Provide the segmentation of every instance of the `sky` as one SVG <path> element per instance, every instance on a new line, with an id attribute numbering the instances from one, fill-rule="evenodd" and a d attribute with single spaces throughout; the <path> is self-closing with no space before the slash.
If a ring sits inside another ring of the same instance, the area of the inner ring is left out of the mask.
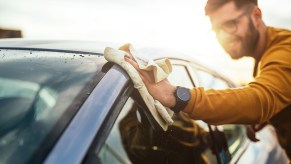
<path id="1" fill-rule="evenodd" d="M 51 39 L 74 40 L 92 40 L 109 42 L 130 43 L 147 47 L 170 49 L 190 54 L 199 58 L 207 59 L 208 65 L 212 65 L 220 72 L 237 82 L 245 83 L 251 80 L 253 60 L 249 58 L 244 58 L 237 61 L 232 60 L 222 49 L 217 42 L 214 34 L 211 30 L 210 24 L 208 19 L 204 14 L 204 6 L 207 0 L 0 0 L 0 28 L 22 29 L 23 37 L 29 39 Z M 261 9 L 263 13 L 263 18 L 266 24 L 291 29 L 291 0 L 258 0 Z"/>

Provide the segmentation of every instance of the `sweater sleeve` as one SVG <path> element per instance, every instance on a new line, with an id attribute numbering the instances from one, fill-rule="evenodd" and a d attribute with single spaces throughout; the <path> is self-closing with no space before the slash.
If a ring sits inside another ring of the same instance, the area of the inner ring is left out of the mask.
<path id="1" fill-rule="evenodd" d="M 186 107 L 183 111 L 189 114 L 194 119 L 204 121 L 211 124 L 226 124 L 231 123 L 248 124 L 258 123 L 268 121 L 273 116 L 287 106 L 291 104 L 291 48 L 277 47 L 266 52 L 261 61 L 259 67 L 259 74 L 254 80 L 246 86 L 241 88 L 221 90 L 205 90 L 202 88 L 195 88 L 191 90 L 191 99 Z"/>

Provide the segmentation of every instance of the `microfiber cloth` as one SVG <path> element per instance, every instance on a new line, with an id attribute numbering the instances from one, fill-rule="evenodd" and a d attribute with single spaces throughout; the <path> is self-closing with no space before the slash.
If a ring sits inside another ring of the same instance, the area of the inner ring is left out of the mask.
<path id="1" fill-rule="evenodd" d="M 123 68 L 126 71 L 133 82 L 135 88 L 137 89 L 153 117 L 158 123 L 164 131 L 167 131 L 169 125 L 173 124 L 172 115 L 173 117 L 173 111 L 166 107 L 162 105 L 159 101 L 154 99 L 149 93 L 138 72 L 132 65 L 125 61 L 125 56 L 126 56 L 136 61 L 140 69 L 148 71 L 153 73 L 155 82 L 157 83 L 163 80 L 168 77 L 172 70 L 172 65 L 168 59 L 163 59 L 154 61 L 148 58 L 139 56 L 131 44 L 126 44 L 119 48 L 120 49 L 115 49 L 107 47 L 104 51 L 104 55 L 105 59 L 109 61 L 117 64 Z"/>

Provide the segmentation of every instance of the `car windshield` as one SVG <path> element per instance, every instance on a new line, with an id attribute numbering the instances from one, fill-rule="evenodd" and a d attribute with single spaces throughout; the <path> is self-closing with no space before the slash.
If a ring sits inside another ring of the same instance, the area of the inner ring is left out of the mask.
<path id="1" fill-rule="evenodd" d="M 104 73 L 101 72 L 101 66 L 105 63 L 105 59 L 98 55 L 90 55 L 59 52 L 19 50 L 6 50 L 2 49 L 0 52 L 0 142 L 0 163 L 31 163 L 31 157 L 38 158 L 44 158 L 44 154 L 48 152 L 57 138 L 61 133 L 64 128 L 82 104 L 84 100 L 90 93 Z"/>

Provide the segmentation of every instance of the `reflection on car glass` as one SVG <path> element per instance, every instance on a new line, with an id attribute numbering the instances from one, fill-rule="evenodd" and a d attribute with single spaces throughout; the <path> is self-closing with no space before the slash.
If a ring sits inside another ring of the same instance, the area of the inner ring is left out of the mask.
<path id="1" fill-rule="evenodd" d="M 27 143 L 28 141 L 23 132 L 25 130 L 32 132 L 29 128 L 34 121 L 39 121 L 45 117 L 56 103 L 56 92 L 51 89 L 47 87 L 42 88 L 38 84 L 30 82 L 13 79 L 0 78 L 0 137 L 0 143 L 3 143 L 0 146 L 0 150 L 6 150 L 6 154 L 4 156 L 0 156 L 0 159 L 3 160 L 9 151 L 7 151 L 7 145 L 12 149 L 17 149 L 18 146 L 28 146 Z M 32 136 L 31 139 L 35 139 Z"/>
<path id="2" fill-rule="evenodd" d="M 98 56 L 92 55 L 92 56 L 80 54 L 58 52 L 38 51 L 16 50 L 8 50 L 2 53 L 6 55 L 0 61 L 0 163 L 26 163 L 32 159 L 37 160 L 42 160 L 57 138 L 78 109 L 88 95 L 88 86 L 95 87 L 96 83 L 93 78 L 101 72 L 100 70 Z M 106 62 L 102 61 L 101 66 Z M 86 91 L 82 91 L 86 87 Z"/>

